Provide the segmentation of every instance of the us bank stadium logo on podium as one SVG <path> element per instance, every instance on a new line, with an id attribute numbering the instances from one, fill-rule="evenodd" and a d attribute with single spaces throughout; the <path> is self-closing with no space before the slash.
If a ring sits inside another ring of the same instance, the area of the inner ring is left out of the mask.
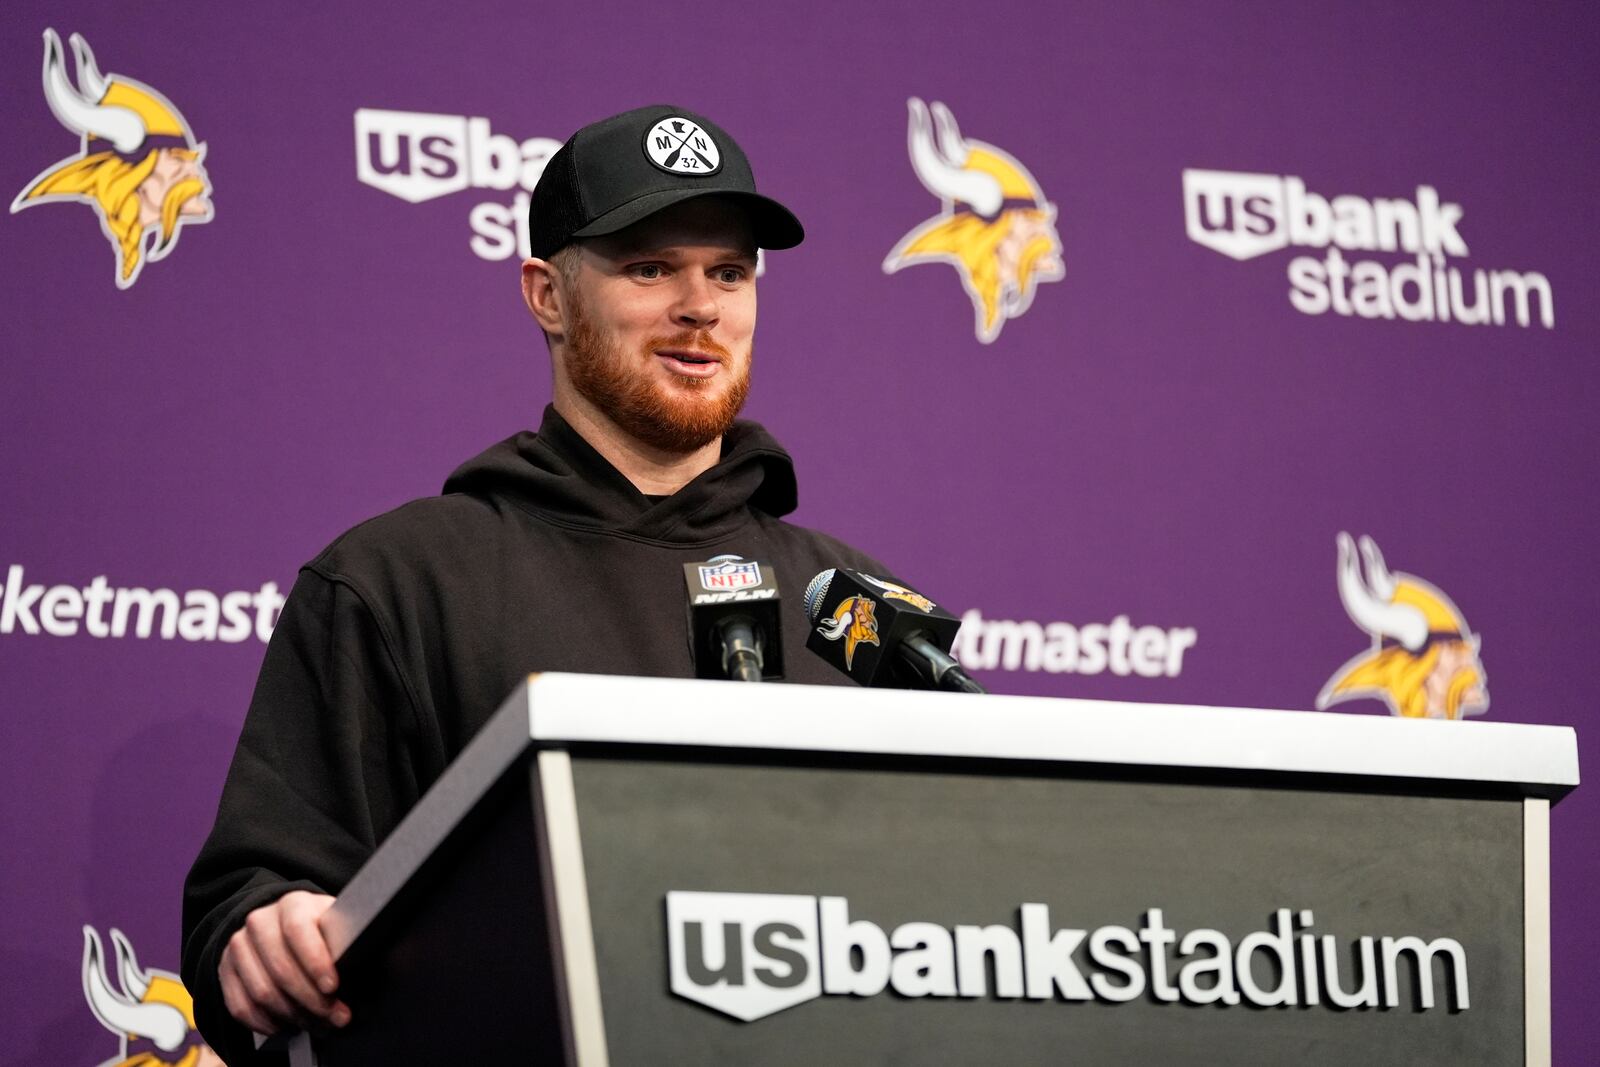
<path id="1" fill-rule="evenodd" d="M 530 197 L 549 158 L 561 147 L 561 141 L 539 136 L 518 140 L 493 130 L 489 118 L 482 117 L 362 108 L 354 112 L 357 180 L 414 205 L 472 190 L 489 190 L 503 195 L 478 201 L 467 210 L 468 248 L 477 256 L 490 262 L 530 256 L 526 223 Z"/>
<path id="2" fill-rule="evenodd" d="M 1465 212 L 1460 204 L 1444 200 L 1435 186 L 1418 185 L 1413 197 L 1326 196 L 1310 190 L 1301 177 L 1186 168 L 1182 174 L 1186 235 L 1194 242 L 1239 262 L 1296 246 L 1317 251 L 1320 255 L 1297 255 L 1287 265 L 1290 305 L 1302 314 L 1410 321 L 1529 327 L 1535 319 L 1547 330 L 1555 326 L 1554 297 L 1550 279 L 1537 271 L 1466 269 L 1454 263 L 1470 254 L 1460 226 Z"/>
<path id="3" fill-rule="evenodd" d="M 958 925 L 913 920 L 889 929 L 868 918 L 852 918 L 849 899 L 835 896 L 669 891 L 666 897 L 669 978 L 671 993 L 748 1023 L 823 996 L 870 998 L 890 991 L 902 998 L 988 998 L 1052 1003 L 1095 1002 L 1112 1005 L 1146 999 L 1158 1004 L 1391 1010 L 1407 1004 L 1428 1012 L 1442 1002 L 1452 1016 L 1470 1007 L 1467 947 L 1454 937 L 1361 936 L 1347 940 L 1314 932 L 1315 914 L 1309 909 L 1275 908 L 1266 928 L 1235 938 L 1215 928 L 1168 928 L 1162 907 L 1145 907 L 1138 929 L 1117 924 L 1079 928 L 1056 927 L 1047 904 L 1026 902 L 1015 908 L 1016 924 Z"/>
<path id="4" fill-rule="evenodd" d="M 821 996 L 816 897 L 800 895 L 676 892 L 667 893 L 669 953 L 672 992 L 748 1023 Z"/>
<path id="5" fill-rule="evenodd" d="M 212 185 L 203 164 L 207 146 L 197 142 L 189 125 L 177 108 L 155 88 L 121 74 L 103 75 L 85 38 L 73 33 L 69 39 L 76 65 L 76 85 L 68 75 L 62 41 L 54 29 L 44 30 L 43 86 L 46 102 L 58 121 L 80 139 L 78 152 L 47 167 L 18 193 L 9 208 L 12 214 L 44 204 L 75 203 L 93 208 L 115 257 L 115 284 L 122 290 L 135 285 L 147 263 L 162 260 L 175 250 L 183 227 L 213 220 Z"/>
<path id="6" fill-rule="evenodd" d="M 909 231 L 886 256 L 881 267 L 888 275 L 913 265 L 945 263 L 955 268 L 973 307 L 975 339 L 985 344 L 995 342 L 1007 321 L 1021 317 L 1031 307 L 1038 284 L 1063 279 L 1062 245 L 1054 224 L 1058 212 L 1020 161 L 996 146 L 963 137 L 950 110 L 940 103 L 909 99 L 909 157 L 918 180 L 940 201 L 939 213 Z"/>

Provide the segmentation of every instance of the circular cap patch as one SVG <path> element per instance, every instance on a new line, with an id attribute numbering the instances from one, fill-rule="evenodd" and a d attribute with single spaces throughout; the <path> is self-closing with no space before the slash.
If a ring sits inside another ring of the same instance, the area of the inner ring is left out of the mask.
<path id="1" fill-rule="evenodd" d="M 709 134 L 696 121 L 671 115 L 659 121 L 647 132 L 644 143 L 646 154 L 657 167 L 671 173 L 692 176 L 707 176 L 718 172 L 721 164 L 720 150 Z"/>

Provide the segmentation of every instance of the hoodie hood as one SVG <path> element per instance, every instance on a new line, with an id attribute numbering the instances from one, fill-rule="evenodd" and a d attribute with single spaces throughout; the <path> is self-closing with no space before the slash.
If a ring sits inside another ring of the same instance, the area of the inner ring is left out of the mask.
<path id="1" fill-rule="evenodd" d="M 778 518 L 797 507 L 797 487 L 791 457 L 757 422 L 737 421 L 724 436 L 720 461 L 671 496 L 658 502 L 646 497 L 564 420 L 551 405 L 546 407 L 538 432 L 524 431 L 495 445 L 462 465 L 449 476 L 442 491 L 500 499 L 557 524 L 663 543 L 684 545 L 710 541 L 734 531 L 749 521 L 752 508 Z"/>

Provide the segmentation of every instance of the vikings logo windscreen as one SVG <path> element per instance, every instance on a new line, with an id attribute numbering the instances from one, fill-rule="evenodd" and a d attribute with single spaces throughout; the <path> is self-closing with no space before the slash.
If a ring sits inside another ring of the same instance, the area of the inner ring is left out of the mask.
<path id="1" fill-rule="evenodd" d="M 980 342 L 993 343 L 1007 320 L 1022 316 L 1031 305 L 1037 284 L 1063 278 L 1062 246 L 1054 225 L 1056 211 L 1022 163 L 994 145 L 963 138 L 950 111 L 937 101 L 930 107 L 911 97 L 908 140 L 911 163 L 920 182 L 940 200 L 940 213 L 907 233 L 882 262 L 885 274 L 924 263 L 947 263 L 956 269 L 975 309 L 975 335 Z"/>
<path id="2" fill-rule="evenodd" d="M 858 576 L 866 582 L 883 590 L 885 599 L 896 600 L 906 603 L 924 612 L 931 612 L 936 606 L 930 599 L 903 586 L 864 574 Z"/>
<path id="3" fill-rule="evenodd" d="M 86 41 L 75 33 L 70 38 L 77 69 L 77 87 L 67 77 L 62 41 L 52 28 L 44 32 L 43 82 L 46 101 L 60 123 L 81 138 L 79 152 L 47 168 L 23 189 L 11 204 L 12 214 L 40 204 L 74 202 L 93 207 L 116 258 L 116 284 L 123 289 L 133 286 L 146 262 L 163 259 L 175 248 L 182 226 L 212 220 L 211 184 L 202 164 L 206 145 L 197 144 L 188 125 L 176 108 L 155 89 L 121 75 L 103 76 Z"/>
<path id="4" fill-rule="evenodd" d="M 845 640 L 846 670 L 853 668 L 853 656 L 858 644 L 880 645 L 875 616 L 875 606 L 871 600 L 863 597 L 848 597 L 837 606 L 830 619 L 823 621 L 818 627 L 818 632 L 831 641 Z"/>
<path id="5" fill-rule="evenodd" d="M 1485 713 L 1489 705 L 1485 673 L 1479 657 L 1480 637 L 1471 632 L 1457 607 L 1440 589 L 1414 575 L 1389 571 L 1371 537 L 1361 537 L 1359 548 L 1367 570 L 1363 579 L 1355 542 L 1347 532 L 1338 534 L 1338 587 L 1345 610 L 1353 621 L 1373 638 L 1371 648 L 1354 657 L 1330 678 L 1316 700 L 1319 711 L 1341 701 L 1365 698 L 1383 699 L 1394 715 L 1417 718 L 1454 719 Z"/>
<path id="6" fill-rule="evenodd" d="M 129 941 L 115 928 L 110 932 L 115 954 L 116 983 L 108 976 L 102 942 L 93 927 L 84 926 L 83 988 L 86 1000 L 95 1017 L 120 1040 L 119 1054 L 101 1062 L 100 1067 L 223 1067 L 221 1059 L 206 1045 L 194 1025 L 192 998 L 177 976 L 161 970 L 140 968 Z"/>

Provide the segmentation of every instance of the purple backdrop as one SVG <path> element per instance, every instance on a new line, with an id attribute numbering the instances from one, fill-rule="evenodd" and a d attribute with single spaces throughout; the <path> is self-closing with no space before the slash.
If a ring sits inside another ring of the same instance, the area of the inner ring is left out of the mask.
<path id="1" fill-rule="evenodd" d="M 119 1050 L 84 1002 L 84 928 L 123 931 L 145 968 L 176 971 L 180 880 L 208 824 L 263 648 L 253 630 L 302 563 L 351 523 L 438 487 L 456 462 L 537 419 L 550 389 L 543 345 L 520 303 L 510 218 L 545 144 L 606 113 L 661 100 L 709 113 L 742 140 L 767 190 L 803 217 L 808 242 L 767 260 L 752 415 L 789 445 L 803 479 L 801 520 L 860 544 L 948 605 L 979 611 L 961 647 L 997 692 L 1309 709 L 1332 674 L 1373 642 L 1344 611 L 1335 583 L 1336 535 L 1372 535 L 1393 569 L 1433 583 L 1481 636 L 1493 720 L 1576 724 L 1585 763 L 1600 756 L 1589 661 L 1599 639 L 1590 551 L 1596 516 L 1596 273 L 1594 9 L 1356 4 L 1296 14 L 1258 4 L 999 4 L 869 9 L 840 2 L 744 16 L 675 1 L 604 13 L 582 5 L 404 3 L 315 14 L 24 0 L 0 13 L 0 66 L 9 122 L 0 191 L 13 198 L 82 144 L 48 107 L 40 76 L 43 31 L 84 35 L 105 75 L 158 90 L 202 143 L 215 219 L 180 224 L 178 244 L 119 289 L 114 248 L 88 203 L 44 202 L 3 215 L 6 365 L 0 415 L 6 519 L 0 529 L 4 805 L 0 807 L 4 1063 L 95 1063 Z M 943 262 L 883 269 L 898 241 L 942 210 L 907 158 L 908 99 L 948 104 L 966 144 L 1057 211 L 1032 302 L 983 344 L 961 271 Z M 1598 1043 L 1589 888 L 1600 876 L 1592 788 L 1553 811 L 1555 1062 L 1585 1062 Z M 102 575 L 104 589 L 203 590 L 234 609 L 206 641 L 206 594 L 189 597 L 185 636 L 139 638 L 134 600 L 123 636 L 91 636 L 66 592 L 54 595 L 55 636 L 38 619 L 54 585 L 83 591 Z M 1506 287 L 1503 325 L 1382 317 L 1383 305 L 1422 299 L 1412 272 Z M 1414 250 L 1352 250 L 1373 200 L 1423 200 L 1436 189 L 1441 207 L 1421 206 Z M 1097 663 L 1086 648 L 1117 617 L 1162 631 L 1140 656 Z M 1326 287 L 1327 272 L 1356 262 L 1344 310 Z M 1335 707 L 1338 712 L 1390 714 L 1377 699 Z M 1516 322 L 1517 285 L 1530 291 L 1526 326 Z"/>

